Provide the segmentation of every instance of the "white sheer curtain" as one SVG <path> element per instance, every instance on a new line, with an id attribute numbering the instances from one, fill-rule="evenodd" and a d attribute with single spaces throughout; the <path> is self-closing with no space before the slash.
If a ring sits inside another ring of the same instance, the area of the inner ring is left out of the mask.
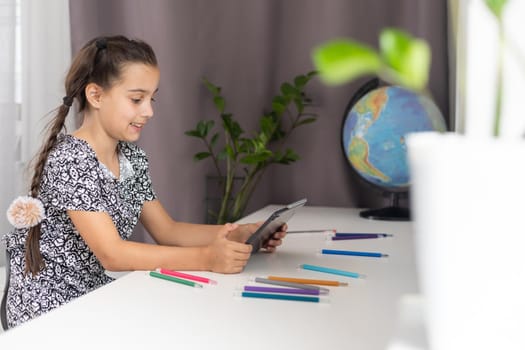
<path id="1" fill-rule="evenodd" d="M 16 25 L 16 0 L 0 0 L 0 114 L 0 119 L 1 123 L 0 132 L 0 213 L 4 214 L 15 193 L 15 174 L 16 158 L 15 146 L 16 138 L 15 134 L 17 118 L 16 112 L 15 89 L 15 55 Z M 5 214 L 0 217 L 0 236 L 8 229 L 9 225 L 6 219 Z M 0 265 L 4 265 L 4 248 L 2 244 L 0 247 Z"/>
<path id="2" fill-rule="evenodd" d="M 27 191 L 27 165 L 41 145 L 42 139 L 42 129 L 50 118 L 44 118 L 47 114 L 60 105 L 63 95 L 63 81 L 71 59 L 69 8 L 69 0 L 0 0 L 0 171 L 0 237 L 12 228 L 6 220 L 5 212 L 13 198 Z M 4 247 L 0 246 L 0 265 L 4 265 Z M 16 37 L 17 14 L 19 22 L 20 36 Z M 69 130 L 75 124 L 71 122 L 68 126 Z M 16 87 L 20 93 L 15 95 Z M 16 66 L 22 72 L 17 72 Z M 16 55 L 17 49 L 20 55 Z"/>
<path id="3" fill-rule="evenodd" d="M 69 0 L 21 0 L 21 25 L 22 33 L 21 37 L 22 55 L 22 96 L 21 127 L 22 131 L 20 159 L 24 166 L 32 159 L 42 142 L 42 130 L 52 116 L 46 116 L 61 104 L 64 93 L 63 83 L 71 60 L 71 48 L 69 10 Z M 69 124 L 69 130 L 73 124 Z"/>

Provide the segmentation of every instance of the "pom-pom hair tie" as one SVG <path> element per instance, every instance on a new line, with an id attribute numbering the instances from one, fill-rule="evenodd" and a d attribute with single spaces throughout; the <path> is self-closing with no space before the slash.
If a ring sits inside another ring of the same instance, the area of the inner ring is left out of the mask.
<path id="1" fill-rule="evenodd" d="M 12 202 L 7 211 L 7 219 L 16 229 L 29 228 L 38 225 L 45 217 L 45 212 L 43 204 L 40 200 L 29 196 L 20 196 Z"/>

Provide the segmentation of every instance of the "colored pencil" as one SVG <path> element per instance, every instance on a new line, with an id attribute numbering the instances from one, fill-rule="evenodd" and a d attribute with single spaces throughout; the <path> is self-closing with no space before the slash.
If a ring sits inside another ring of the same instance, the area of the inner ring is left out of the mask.
<path id="1" fill-rule="evenodd" d="M 160 273 L 156 271 L 150 271 L 149 274 L 150 276 L 158 278 L 185 285 L 197 288 L 201 288 L 203 287 L 201 284 L 191 281 L 171 276 Z"/>
<path id="2" fill-rule="evenodd" d="M 242 297 L 259 298 L 267 299 L 288 300 L 294 301 L 315 302 L 319 302 L 321 298 L 317 297 L 306 296 L 292 295 L 272 294 L 266 293 L 243 292 L 241 294 Z"/>
<path id="3" fill-rule="evenodd" d="M 287 231 L 287 233 L 314 233 L 331 232 L 336 233 L 336 229 L 316 229 L 312 230 L 295 230 Z"/>
<path id="4" fill-rule="evenodd" d="M 329 280 L 308 279 L 302 278 L 281 277 L 277 276 L 268 276 L 268 279 L 271 280 L 281 281 L 288 282 L 303 284 L 325 285 L 330 286 L 347 286 L 348 284 L 344 282 Z"/>
<path id="5" fill-rule="evenodd" d="M 368 239 L 375 239 L 379 238 L 392 237 L 392 235 L 388 234 L 350 234 L 352 233 L 344 234 L 339 234 L 337 233 L 333 236 L 331 236 L 331 240 L 347 240 Z"/>
<path id="6" fill-rule="evenodd" d="M 376 257 L 374 258 L 388 257 L 388 254 L 384 254 L 376 252 L 361 252 L 357 251 L 341 250 L 323 249 L 319 251 L 321 254 L 330 255 L 344 255 L 349 256 L 370 257 Z"/>
<path id="7" fill-rule="evenodd" d="M 252 292 L 274 293 L 291 294 L 316 295 L 320 295 L 320 290 L 311 290 L 299 288 L 279 288 L 271 287 L 251 286 L 245 286 L 243 291 Z"/>
<path id="8" fill-rule="evenodd" d="M 347 271 L 341 270 L 325 267 L 307 264 L 301 264 L 300 268 L 308 270 L 327 273 L 339 275 L 348 277 L 357 278 L 362 278 L 365 276 L 358 273 Z"/>
<path id="9" fill-rule="evenodd" d="M 189 274 L 162 268 L 157 268 L 156 271 L 166 275 L 168 275 L 181 278 L 199 282 L 211 284 L 215 285 L 217 282 L 208 278 L 203 277 Z"/>
<path id="10" fill-rule="evenodd" d="M 390 237 L 394 236 L 392 234 L 382 233 L 349 233 L 337 232 L 336 231 L 335 236 L 342 237 L 363 236 L 368 237 L 366 236 L 383 237 Z"/>
<path id="11" fill-rule="evenodd" d="M 329 288 L 321 287 L 313 285 L 301 283 L 295 283 L 287 281 L 269 279 L 265 278 L 257 277 L 253 281 L 260 283 L 275 285 L 293 288 L 311 290 L 319 290 L 321 294 L 326 294 L 329 292 Z"/>

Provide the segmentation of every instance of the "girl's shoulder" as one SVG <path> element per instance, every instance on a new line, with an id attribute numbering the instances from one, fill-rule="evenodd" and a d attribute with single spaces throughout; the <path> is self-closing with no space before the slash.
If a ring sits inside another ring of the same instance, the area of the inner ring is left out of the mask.
<path id="1" fill-rule="evenodd" d="M 128 158 L 131 163 L 137 163 L 148 162 L 148 158 L 145 151 L 141 148 L 135 144 L 133 143 L 121 141 L 119 144 L 120 152 Z"/>
<path id="2" fill-rule="evenodd" d="M 88 143 L 69 134 L 63 134 L 58 136 L 57 143 L 49 155 L 48 162 L 68 163 L 89 162 L 97 163 L 96 155 Z"/>

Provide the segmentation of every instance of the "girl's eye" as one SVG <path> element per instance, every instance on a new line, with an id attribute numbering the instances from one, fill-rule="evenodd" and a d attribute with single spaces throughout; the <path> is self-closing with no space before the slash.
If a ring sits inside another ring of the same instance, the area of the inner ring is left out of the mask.
<path id="1" fill-rule="evenodd" d="M 137 99 L 133 98 L 131 99 L 133 103 L 138 104 L 141 102 L 141 99 Z"/>
<path id="2" fill-rule="evenodd" d="M 156 102 L 156 99 L 152 97 L 151 100 L 152 102 Z"/>

